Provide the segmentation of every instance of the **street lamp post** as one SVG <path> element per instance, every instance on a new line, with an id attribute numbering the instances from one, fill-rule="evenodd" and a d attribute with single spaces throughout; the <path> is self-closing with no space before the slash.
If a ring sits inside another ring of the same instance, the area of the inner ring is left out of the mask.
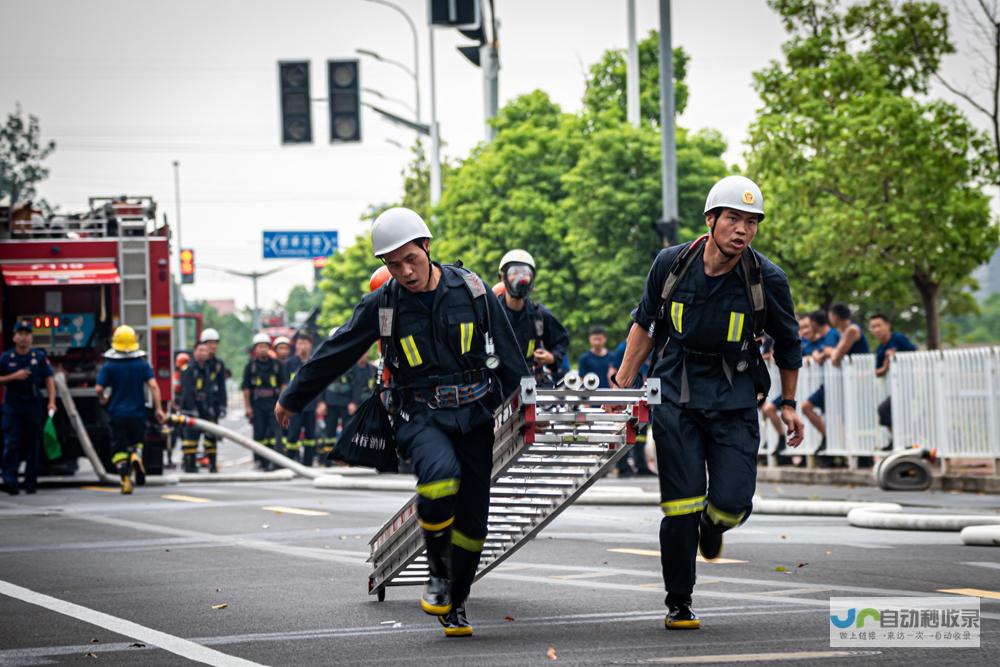
<path id="1" fill-rule="evenodd" d="M 296 264 L 286 264 L 267 271 L 256 271 L 244 272 L 211 265 L 202 265 L 202 268 L 226 273 L 231 275 L 250 279 L 252 281 L 253 295 L 253 309 L 252 328 L 255 333 L 259 331 L 261 321 L 258 297 L 258 282 L 260 278 L 266 277 L 280 271 L 295 265 Z"/>
<path id="2" fill-rule="evenodd" d="M 654 225 L 661 236 L 664 247 L 668 247 L 677 241 L 678 214 L 675 139 L 673 74 L 671 28 L 671 9 L 670 0 L 660 0 L 659 5 L 660 14 L 659 59 L 660 106 L 662 162 L 662 219 Z"/>
<path id="3" fill-rule="evenodd" d="M 174 174 L 176 234 L 178 255 L 182 246 L 181 239 L 181 215 L 180 198 L 179 175 L 179 161 L 175 160 L 172 163 Z M 179 322 L 179 328 L 177 341 L 180 349 L 186 349 L 186 321 L 182 318 Z M 177 312 L 182 315 L 186 313 L 185 302 L 183 292 L 183 285 L 180 281 L 177 286 L 178 291 L 177 308 Z"/>

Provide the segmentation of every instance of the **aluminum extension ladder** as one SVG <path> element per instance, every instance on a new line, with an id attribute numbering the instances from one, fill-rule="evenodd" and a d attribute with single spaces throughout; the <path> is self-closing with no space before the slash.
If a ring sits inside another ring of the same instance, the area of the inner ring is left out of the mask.
<path id="1" fill-rule="evenodd" d="M 660 403 L 659 379 L 648 379 L 646 387 L 632 390 L 538 389 L 533 378 L 523 378 L 520 391 L 497 410 L 488 534 L 476 578 L 481 578 L 525 545 L 623 457 L 634 444 L 638 425 L 649 423 L 649 406 Z M 384 600 L 386 587 L 425 584 L 429 574 L 414 496 L 380 529 L 369 543 L 372 569 L 367 590 L 380 601 Z M 614 405 L 624 406 L 623 412 L 609 413 L 603 407 Z"/>

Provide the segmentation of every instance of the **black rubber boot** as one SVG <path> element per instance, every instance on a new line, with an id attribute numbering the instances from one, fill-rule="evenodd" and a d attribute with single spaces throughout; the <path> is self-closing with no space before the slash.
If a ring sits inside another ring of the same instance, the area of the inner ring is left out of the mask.
<path id="1" fill-rule="evenodd" d="M 706 560 L 714 560 L 721 556 L 723 544 L 723 531 L 718 528 L 706 515 L 702 514 L 699 527 L 699 551 L 702 557 Z"/>
<path id="2" fill-rule="evenodd" d="M 421 608 L 427 614 L 439 616 L 449 613 L 452 609 L 450 570 L 449 564 L 451 545 L 451 531 L 449 527 L 444 530 L 435 532 L 425 531 L 426 553 L 429 570 L 429 579 L 424 593 L 420 601 Z"/>
<path id="3" fill-rule="evenodd" d="M 144 486 L 146 482 L 146 475 L 143 463 L 139 454 L 135 452 L 131 452 L 129 460 L 132 468 L 135 472 L 135 482 L 136 486 Z"/>
<path id="4" fill-rule="evenodd" d="M 218 473 L 217 462 L 217 454 L 213 452 L 207 455 L 209 462 L 209 473 Z"/>
<path id="5" fill-rule="evenodd" d="M 690 600 L 683 600 L 673 601 L 668 595 L 667 603 L 668 612 L 664 620 L 664 624 L 667 629 L 675 630 L 696 629 L 700 629 L 700 620 L 691 608 L 691 604 Z"/>
<path id="6" fill-rule="evenodd" d="M 196 455 L 192 454 L 185 454 L 183 457 L 183 468 L 185 473 L 197 473 Z"/>
<path id="7" fill-rule="evenodd" d="M 444 633 L 446 637 L 458 637 L 471 636 L 473 633 L 473 628 L 467 618 L 464 604 L 456 606 L 444 616 L 439 616 L 439 620 L 444 629 Z"/>

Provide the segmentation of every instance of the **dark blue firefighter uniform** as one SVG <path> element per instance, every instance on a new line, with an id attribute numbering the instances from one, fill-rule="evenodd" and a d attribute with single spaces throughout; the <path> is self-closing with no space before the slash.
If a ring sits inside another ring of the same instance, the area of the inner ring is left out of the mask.
<path id="1" fill-rule="evenodd" d="M 9 375 L 26 368 L 31 374 L 27 379 L 8 382 L 4 386 L 4 397 L 2 411 L 3 448 L 2 467 L 2 477 L 5 484 L 16 489 L 18 480 L 18 471 L 22 457 L 25 462 L 25 487 L 32 491 L 37 485 L 37 467 L 45 414 L 45 379 L 54 374 L 43 350 L 32 348 L 25 355 L 17 354 L 15 349 L 6 350 L 0 357 L 0 375 Z"/>
<path id="2" fill-rule="evenodd" d="M 679 283 L 660 321 L 662 287 L 670 266 L 686 245 L 661 250 L 651 267 L 642 300 L 634 314 L 635 322 L 654 336 L 657 350 L 663 349 L 650 374 L 662 380 L 663 403 L 652 410 L 663 514 L 660 532 L 662 566 L 669 604 L 689 601 L 695 581 L 695 566 L 702 512 L 712 529 L 725 531 L 746 521 L 752 509 L 759 438 L 756 392 L 751 373 L 737 371 L 743 341 L 754 351 L 752 313 L 740 264 L 721 277 L 706 277 L 701 249 Z M 774 263 L 758 253 L 767 308 L 764 329 L 774 340 L 774 359 L 780 369 L 796 369 L 801 366 L 801 350 L 787 277 Z"/>
<path id="3" fill-rule="evenodd" d="M 273 414 L 281 390 L 287 383 L 287 377 L 284 365 L 276 359 L 268 358 L 265 362 L 254 358 L 245 366 L 242 384 L 242 389 L 250 391 L 251 406 L 253 413 L 251 420 L 253 439 L 273 450 L 281 452 L 281 429 Z M 267 469 L 271 468 L 271 463 L 255 453 L 255 460 L 258 466 Z"/>
<path id="4" fill-rule="evenodd" d="M 546 306 L 526 298 L 524 306 L 520 311 L 511 310 L 502 297 L 500 301 L 513 329 L 519 347 L 540 386 L 553 386 L 562 377 L 563 359 L 568 355 L 569 335 L 565 328 Z M 536 349 L 544 349 L 554 356 L 553 364 L 543 367 L 535 367 L 532 355 Z"/>
<path id="5" fill-rule="evenodd" d="M 209 359 L 203 365 L 195 361 L 191 361 L 182 373 L 180 406 L 182 413 L 215 423 L 217 423 L 219 414 L 218 386 L 214 359 Z M 194 458 L 197 454 L 199 435 L 199 430 L 192 427 L 186 427 L 183 435 L 182 450 L 185 460 L 185 466 L 189 472 L 195 472 Z M 214 435 L 204 433 L 204 454 L 209 457 L 211 471 L 216 468 L 217 441 Z"/>
<path id="6" fill-rule="evenodd" d="M 321 344 L 314 356 L 301 368 L 279 400 L 284 408 L 299 412 L 333 379 L 345 373 L 380 336 L 380 301 L 383 290 L 394 290 L 398 293 L 391 331 L 393 351 L 386 355 L 401 400 L 396 441 L 405 457 L 412 459 L 417 477 L 418 513 L 428 546 L 428 554 L 451 542 L 451 600 L 456 607 L 466 600 L 486 537 L 494 435 L 492 411 L 519 388 L 520 379 L 529 372 L 501 304 L 479 278 L 457 267 L 438 265 L 443 273 L 435 293 L 418 295 L 396 286 L 393 280 L 363 298 L 349 321 Z M 466 279 L 472 280 L 488 309 L 490 330 L 501 365 L 495 371 L 486 371 L 485 338 Z M 430 398 L 440 394 L 437 387 L 480 387 L 485 383 L 490 389 L 482 398 L 456 407 Z"/>
<path id="7" fill-rule="evenodd" d="M 286 446 L 286 455 L 296 460 L 301 460 L 304 465 L 311 466 L 314 460 L 317 442 L 317 425 L 316 408 L 319 402 L 318 396 L 304 408 L 302 412 L 296 414 L 290 419 L 287 433 Z M 304 363 L 298 356 L 292 356 L 286 362 L 285 367 L 290 382 Z"/>

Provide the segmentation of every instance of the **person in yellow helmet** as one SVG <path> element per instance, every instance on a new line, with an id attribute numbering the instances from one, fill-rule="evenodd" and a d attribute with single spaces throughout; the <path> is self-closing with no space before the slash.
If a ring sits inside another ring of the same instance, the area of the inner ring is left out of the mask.
<path id="1" fill-rule="evenodd" d="M 112 348 L 103 355 L 107 360 L 98 373 L 95 390 L 101 404 L 106 407 L 110 416 L 113 452 L 112 462 L 116 467 L 121 480 L 121 493 L 132 494 L 133 486 L 132 473 L 135 473 L 135 484 L 141 485 L 145 484 L 145 472 L 140 453 L 146 430 L 146 411 L 144 386 L 148 388 L 153 400 L 153 409 L 158 422 L 163 423 L 166 416 L 162 407 L 160 391 L 150 364 L 144 359 L 145 353 L 141 348 L 135 332 L 130 326 L 121 325 L 113 333 Z"/>

